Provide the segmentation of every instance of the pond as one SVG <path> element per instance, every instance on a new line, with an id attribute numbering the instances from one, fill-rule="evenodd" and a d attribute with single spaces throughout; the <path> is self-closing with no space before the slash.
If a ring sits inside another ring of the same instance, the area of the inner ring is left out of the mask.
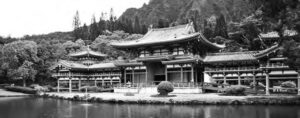
<path id="1" fill-rule="evenodd" d="M 236 106 L 224 105 L 226 106 L 206 105 L 153 105 L 123 104 L 116 104 L 100 103 L 86 104 L 83 102 L 77 102 L 64 100 L 60 100 L 48 98 L 16 97 L 7 97 L 9 98 L 2 97 L 0 100 L 0 118 L 300 118 L 300 106 L 266 106 L 262 105 L 248 106 L 249 105 Z"/>

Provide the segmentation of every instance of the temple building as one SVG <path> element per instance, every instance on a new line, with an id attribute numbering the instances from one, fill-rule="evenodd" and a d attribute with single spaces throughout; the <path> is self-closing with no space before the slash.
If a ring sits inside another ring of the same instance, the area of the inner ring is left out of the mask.
<path id="1" fill-rule="evenodd" d="M 112 46 L 118 49 L 126 51 L 130 55 L 134 56 L 129 59 L 119 59 L 112 62 L 104 62 L 106 55 L 99 52 L 95 52 L 88 48 L 80 52 L 69 54 L 69 59 L 60 61 L 51 69 L 55 71 L 53 76 L 57 78 L 57 91 L 78 91 L 83 86 L 95 86 L 99 87 L 108 86 L 114 86 L 116 90 L 124 84 L 123 88 L 128 88 L 127 84 L 130 83 L 132 87 L 151 87 L 156 85 L 162 81 L 168 81 L 172 82 L 175 88 L 186 87 L 183 91 L 178 91 L 181 93 L 189 93 L 186 91 L 195 91 L 190 93 L 201 93 L 200 89 L 202 88 L 201 83 L 208 82 L 215 82 L 220 84 L 241 85 L 250 85 L 251 82 L 264 84 L 267 96 L 272 90 L 276 91 L 280 86 L 279 82 L 290 81 L 297 83 L 298 89 L 292 88 L 293 90 L 297 90 L 300 96 L 300 73 L 286 65 L 287 58 L 283 56 L 281 51 L 282 47 L 276 43 L 279 37 L 276 33 L 265 34 L 261 34 L 260 37 L 266 44 L 269 48 L 259 51 L 225 52 L 220 52 L 225 46 L 210 42 L 205 38 L 201 32 L 196 32 L 191 21 L 190 23 L 166 28 L 149 28 L 147 33 L 141 38 L 136 40 L 116 42 L 111 43 Z M 286 33 L 287 37 L 291 38 L 298 33 Z"/>
<path id="2" fill-rule="evenodd" d="M 56 65 L 52 66 L 53 73 L 53 77 L 57 78 L 57 90 L 58 92 L 63 91 L 68 91 L 70 92 L 75 91 L 79 91 L 81 87 L 86 86 L 99 86 L 97 87 L 109 86 L 120 83 L 121 79 L 120 80 L 121 75 L 120 70 L 112 63 L 103 63 L 103 61 L 106 57 L 108 55 L 102 54 L 103 53 L 93 51 L 88 47 L 86 50 L 74 53 L 69 54 L 69 59 L 67 60 L 60 60 Z"/>
<path id="3" fill-rule="evenodd" d="M 178 83 L 185 84 L 190 83 L 194 84 L 198 83 L 203 82 L 203 71 L 204 69 L 202 63 L 204 58 L 208 52 L 217 52 L 225 46 L 209 42 L 200 32 L 195 32 L 192 21 L 188 24 L 165 28 L 149 28 L 147 33 L 141 38 L 136 40 L 120 42 L 116 42 L 112 44 L 115 48 L 127 51 L 127 52 L 137 56 L 133 59 L 125 61 L 116 61 L 115 64 L 117 66 L 124 69 L 124 82 L 141 83 L 149 85 L 157 85 L 161 81 L 170 81 L 174 83 Z"/>
<path id="4" fill-rule="evenodd" d="M 293 89 L 298 91 L 298 94 L 300 94 L 300 71 L 297 72 L 295 69 L 292 69 L 287 65 L 285 63 L 287 59 L 285 56 L 284 58 L 281 52 L 280 53 L 281 45 L 276 44 L 271 47 L 261 51 L 236 52 L 218 53 L 212 53 L 207 55 L 204 60 L 205 69 L 204 73 L 208 75 L 208 79 L 222 84 L 224 83 L 232 85 L 250 85 L 251 82 L 259 82 L 265 84 L 265 90 L 267 95 L 269 95 L 271 90 L 274 92 L 281 88 L 279 82 L 292 81 L 298 85 L 298 89 Z"/>

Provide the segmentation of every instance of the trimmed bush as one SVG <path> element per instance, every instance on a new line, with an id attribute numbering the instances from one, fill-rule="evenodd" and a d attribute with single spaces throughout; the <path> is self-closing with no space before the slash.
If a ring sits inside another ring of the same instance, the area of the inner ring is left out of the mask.
<path id="1" fill-rule="evenodd" d="M 5 89 L 9 91 L 18 92 L 20 92 L 30 94 L 36 94 L 37 92 L 38 91 L 29 87 L 14 86 L 6 86 Z"/>
<path id="2" fill-rule="evenodd" d="M 296 88 L 296 84 L 292 81 L 286 81 L 282 83 L 281 84 L 280 86 L 284 88 Z"/>
<path id="3" fill-rule="evenodd" d="M 225 94 L 228 95 L 245 95 L 245 90 L 247 89 L 243 86 L 230 86 L 230 87 L 225 89 Z"/>
<path id="4" fill-rule="evenodd" d="M 163 82 L 160 82 L 157 88 L 158 93 L 160 93 L 160 95 L 168 95 L 168 93 L 173 92 L 174 88 L 171 82 L 165 81 L 161 81 Z"/>

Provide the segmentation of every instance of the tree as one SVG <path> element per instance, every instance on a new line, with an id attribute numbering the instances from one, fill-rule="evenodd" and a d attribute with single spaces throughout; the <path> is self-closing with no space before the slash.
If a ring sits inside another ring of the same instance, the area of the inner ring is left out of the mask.
<path id="1" fill-rule="evenodd" d="M 221 36 L 225 38 L 228 38 L 227 26 L 224 15 L 222 14 L 217 18 L 216 23 L 216 25 L 214 33 L 215 36 Z"/>
<path id="2" fill-rule="evenodd" d="M 84 23 L 84 24 L 81 29 L 81 39 L 86 40 L 88 40 L 89 36 L 89 30 L 88 26 Z"/>
<path id="3" fill-rule="evenodd" d="M 103 12 L 102 11 L 100 19 L 98 23 L 98 31 L 100 35 L 103 34 L 103 30 L 104 32 L 107 28 L 106 25 L 105 16 Z"/>
<path id="4" fill-rule="evenodd" d="M 31 41 L 17 41 L 4 45 L 2 52 L 5 63 L 1 65 L 6 65 L 7 73 L 8 78 L 13 79 L 23 79 L 23 84 L 25 87 L 26 83 L 26 80 L 34 80 L 34 78 L 36 74 L 35 63 L 36 63 L 40 60 L 37 55 L 37 45 L 35 42 Z"/>
<path id="5" fill-rule="evenodd" d="M 116 28 L 115 24 L 116 20 L 116 16 L 114 16 L 114 13 L 113 8 L 111 8 L 110 13 L 109 20 L 107 25 L 108 25 L 107 29 L 110 31 L 114 31 Z"/>
<path id="6" fill-rule="evenodd" d="M 99 33 L 100 35 L 98 28 L 98 24 L 97 24 L 95 16 L 93 15 L 91 20 L 91 24 L 89 30 L 89 40 L 93 41 L 93 39 L 94 41 L 97 36 L 98 38 Z"/>
<path id="7" fill-rule="evenodd" d="M 81 29 L 80 31 L 81 22 L 79 17 L 79 13 L 77 10 L 76 13 L 73 19 L 73 34 L 75 38 L 75 40 L 81 38 Z"/>
<path id="8" fill-rule="evenodd" d="M 23 82 L 23 85 L 25 88 L 26 84 L 26 80 L 30 80 L 34 81 L 35 77 L 36 73 L 37 75 L 37 70 L 34 69 L 33 64 L 33 63 L 26 60 L 15 72 L 17 72 L 19 77 L 22 78 Z"/>
<path id="9" fill-rule="evenodd" d="M 141 33 L 141 29 L 140 22 L 138 16 L 135 16 L 134 27 L 134 33 L 136 33 L 140 34 Z"/>

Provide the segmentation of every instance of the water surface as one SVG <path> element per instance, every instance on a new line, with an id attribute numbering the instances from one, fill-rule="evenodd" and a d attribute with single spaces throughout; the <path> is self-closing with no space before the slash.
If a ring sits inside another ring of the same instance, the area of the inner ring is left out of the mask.
<path id="1" fill-rule="evenodd" d="M 83 102 L 77 102 L 64 100 L 60 100 L 45 98 L 29 98 L 31 97 L 23 98 L 22 97 L 16 98 L 6 98 L 2 97 L 0 100 L 0 118 L 300 118 L 300 106 L 265 106 L 261 105 L 251 106 L 227 106 L 205 105 L 194 105 L 190 106 L 186 105 L 148 105 L 126 104 L 113 104 L 99 103 L 87 104 Z"/>

